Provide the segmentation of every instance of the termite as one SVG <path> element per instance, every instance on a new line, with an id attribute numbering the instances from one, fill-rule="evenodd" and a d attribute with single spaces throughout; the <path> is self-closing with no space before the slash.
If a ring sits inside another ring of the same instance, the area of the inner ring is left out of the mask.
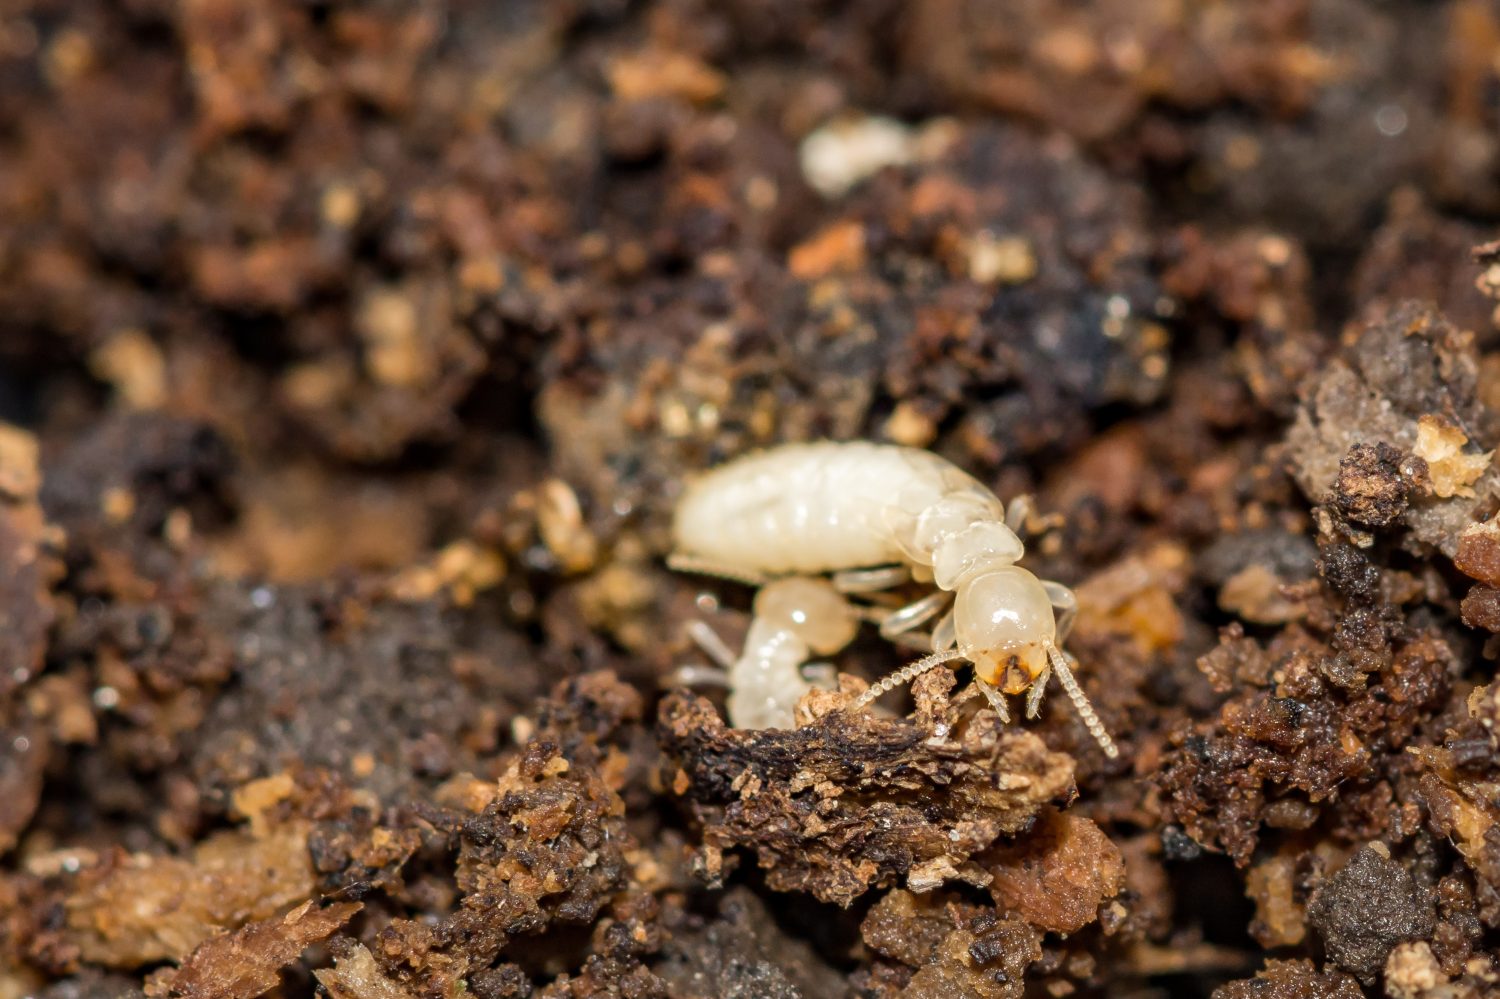
<path id="1" fill-rule="evenodd" d="M 1036 717 L 1048 680 L 1055 675 L 1090 733 L 1111 759 L 1119 753 L 1076 679 L 1062 647 L 1077 613 L 1073 591 L 1016 565 L 1025 551 L 1016 529 L 1024 518 L 1024 505 L 1014 502 L 1009 512 L 990 489 L 946 460 L 923 449 L 864 442 L 821 442 L 786 445 L 750 454 L 713 469 L 688 485 L 674 512 L 672 568 L 742 581 L 777 596 L 767 607 L 758 600 L 745 653 L 735 658 L 724 649 L 715 657 L 727 661 L 731 690 L 753 683 L 756 709 L 730 702 L 730 722 L 740 727 L 790 727 L 792 706 L 810 684 L 789 665 L 813 652 L 829 655 L 852 639 L 855 630 L 846 621 L 874 615 L 883 637 L 910 646 L 920 641 L 931 653 L 881 679 L 851 703 L 852 710 L 865 708 L 881 695 L 944 663 L 965 659 L 973 664 L 975 683 L 1004 723 L 1010 718 L 1005 696 L 1026 693 L 1025 717 Z M 896 610 L 856 609 L 843 595 L 875 593 L 911 581 L 934 584 L 934 591 Z M 930 637 L 916 630 L 936 618 Z"/>
<path id="2" fill-rule="evenodd" d="M 828 580 L 814 577 L 790 576 L 767 581 L 755 595 L 751 624 L 738 657 L 701 620 L 689 623 L 690 636 L 721 668 L 717 671 L 685 666 L 676 671 L 675 682 L 720 684 L 729 689 L 726 707 L 732 725 L 742 728 L 793 728 L 793 710 L 798 700 L 814 686 L 814 680 L 831 687 L 834 677 L 833 668 L 808 662 L 812 654 L 831 655 L 852 642 L 863 617 Z"/>

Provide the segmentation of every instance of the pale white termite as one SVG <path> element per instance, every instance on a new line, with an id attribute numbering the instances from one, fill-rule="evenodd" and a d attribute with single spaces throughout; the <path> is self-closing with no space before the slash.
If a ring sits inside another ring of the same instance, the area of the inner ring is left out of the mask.
<path id="1" fill-rule="evenodd" d="M 1004 696 L 1029 691 L 1025 715 L 1035 718 L 1048 679 L 1055 673 L 1089 731 L 1110 758 L 1118 753 L 1060 651 L 1077 609 L 1072 591 L 1016 565 L 1025 549 L 993 492 L 943 458 L 925 450 L 864 442 L 790 444 L 747 455 L 712 470 L 690 484 L 675 509 L 671 566 L 777 589 L 771 606 L 757 605 L 745 653 L 730 659 L 728 683 L 736 695 L 747 684 L 746 699 L 757 707 L 730 705 L 731 723 L 741 727 L 789 727 L 792 707 L 810 685 L 787 664 L 811 651 L 826 655 L 851 640 L 854 628 L 823 621 L 831 612 L 828 597 L 856 612 L 837 592 L 787 586 L 791 579 L 832 574 L 832 586 L 842 593 L 870 593 L 912 580 L 935 583 L 935 591 L 902 608 L 877 613 L 882 636 L 911 645 L 917 628 L 941 614 L 929 638 L 932 653 L 877 682 L 851 705 L 857 709 L 937 665 L 964 658 L 973 663 L 977 685 L 1004 722 L 1010 719 Z"/>
<path id="2" fill-rule="evenodd" d="M 860 624 L 862 615 L 824 578 L 791 576 L 767 581 L 755 595 L 752 621 L 741 653 L 737 656 L 700 620 L 688 625 L 693 638 L 721 667 L 721 672 L 686 666 L 675 672 L 677 683 L 717 683 L 728 687 L 727 710 L 732 724 L 741 728 L 793 728 L 793 709 L 802 695 L 812 689 L 814 677 L 830 683 L 833 671 L 807 663 L 813 654 L 826 655 L 836 652 L 851 642 Z"/>

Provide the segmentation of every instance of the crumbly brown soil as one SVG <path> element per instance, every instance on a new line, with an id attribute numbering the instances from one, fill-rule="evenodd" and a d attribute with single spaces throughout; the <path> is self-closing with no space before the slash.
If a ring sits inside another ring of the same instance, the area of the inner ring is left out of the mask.
<path id="1" fill-rule="evenodd" d="M 1137 997 L 1479 999 L 1500 985 L 1500 466 L 1500 242 L 1500 10 L 1486 0 L 1226 0 L 1216 3 L 935 0 L 533 0 L 331 4 L 284 0 L 16 0 L 0 6 L 0 996 L 397 999 Z M 1123 752 L 1107 760 L 1056 691 L 1037 720 L 1002 727 L 956 672 L 930 673 L 882 713 L 846 711 L 849 699 L 908 655 L 870 635 L 835 657 L 841 688 L 805 698 L 796 731 L 730 730 L 717 691 L 663 689 L 674 667 L 702 659 L 683 629 L 699 618 L 735 644 L 747 625 L 747 589 L 665 570 L 669 513 L 688 475 L 753 447 L 821 437 L 930 446 L 1009 497 L 1035 495 L 1027 563 L 1077 589 L 1080 678 Z M 886 167 L 848 175 L 873 114 L 907 124 Z M 803 166 L 804 138 L 832 135 L 833 161 Z"/>

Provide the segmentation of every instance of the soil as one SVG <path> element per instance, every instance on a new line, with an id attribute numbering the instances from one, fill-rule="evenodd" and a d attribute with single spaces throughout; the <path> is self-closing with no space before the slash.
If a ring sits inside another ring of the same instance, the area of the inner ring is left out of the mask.
<path id="1" fill-rule="evenodd" d="M 1500 989 L 1500 467 L 1500 59 L 1500 8 L 1487 0 L 1226 0 L 1213 4 L 951 0 L 546 0 L 325 3 L 300 0 L 14 0 L 0 5 L 0 999 L 331 997 L 335 999 L 1260 998 L 1472 999 Z M 704 660 L 686 626 L 700 620 L 736 647 L 749 623 L 750 587 L 667 570 L 672 506 L 692 474 L 757 447 L 826 437 L 930 447 L 1007 498 L 1032 495 L 1025 565 L 1076 590 L 1081 610 L 1067 649 L 1121 755 L 1108 759 L 1057 691 L 1035 719 L 1001 725 L 959 669 L 931 672 L 879 711 L 848 711 L 849 700 L 912 655 L 869 632 L 834 657 L 839 688 L 807 695 L 791 731 L 729 728 L 720 690 L 672 686 L 674 669 Z"/>

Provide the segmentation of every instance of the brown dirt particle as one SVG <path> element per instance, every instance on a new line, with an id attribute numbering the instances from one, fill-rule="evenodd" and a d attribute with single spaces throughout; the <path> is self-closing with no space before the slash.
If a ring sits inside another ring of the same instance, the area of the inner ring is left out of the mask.
<path id="1" fill-rule="evenodd" d="M 1385 967 L 1385 989 L 1390 999 L 1422 999 L 1441 984 L 1447 984 L 1448 979 L 1439 966 L 1427 941 L 1410 941 L 1399 944 L 1391 951 Z"/>
<path id="2" fill-rule="evenodd" d="M 1020 833 L 1046 804 L 1072 798 L 1073 760 L 1049 751 L 1034 734 L 1010 726 L 1000 731 L 989 714 L 967 725 L 945 695 L 955 682 L 951 672 L 939 669 L 917 681 L 918 720 L 886 720 L 869 713 L 830 710 L 813 724 L 794 730 L 729 730 L 709 702 L 680 690 L 668 694 L 661 706 L 659 736 L 671 762 L 688 775 L 687 797 L 704 829 L 703 868 L 712 880 L 722 868 L 725 850 L 753 849 L 773 890 L 810 892 L 821 900 L 847 905 L 868 889 L 909 877 L 914 888 L 934 886 L 949 876 L 984 885 L 990 878 L 972 859 L 1003 835 Z M 852 696 L 848 690 L 821 698 L 845 700 Z"/>
<path id="3" fill-rule="evenodd" d="M 200 843 L 189 859 L 144 855 L 112 857 L 97 869 L 84 872 L 66 902 L 67 935 L 88 962 L 126 969 L 165 959 L 181 959 L 211 937 L 253 919 L 267 919 L 285 906 L 306 899 L 315 887 L 307 846 L 307 828 L 293 823 L 257 837 L 236 831 L 221 833 Z"/>
<path id="4" fill-rule="evenodd" d="M 1493 632 L 1500 633 L 1500 590 L 1488 585 L 1475 585 L 1463 599 L 1460 606 L 1462 621 L 1471 627 L 1480 628 Z"/>
<path id="5" fill-rule="evenodd" d="M 706 103 L 718 97 L 725 87 L 725 77 L 709 66 L 687 53 L 644 50 L 615 59 L 608 68 L 608 80 L 615 95 L 624 100 L 636 101 L 662 97 L 671 97 L 694 103 Z"/>
<path id="6" fill-rule="evenodd" d="M 1024 970 L 1042 957 L 1040 932 L 1019 919 L 997 919 L 996 914 L 943 891 L 921 896 L 895 889 L 874 905 L 860 927 L 863 941 L 881 955 L 918 970 L 901 994 L 903 999 L 972 996 L 981 999 L 1015 999 L 1024 992 Z"/>
<path id="7" fill-rule="evenodd" d="M 168 397 L 168 374 L 165 359 L 160 349 L 144 330 L 127 328 L 114 335 L 93 352 L 89 358 L 90 367 L 98 377 L 114 385 L 124 403 L 132 408 L 147 409 L 162 406 Z"/>
<path id="8" fill-rule="evenodd" d="M 382 973 L 369 950 L 362 944 L 345 941 L 345 946 L 336 951 L 334 968 L 320 969 L 314 973 L 320 983 L 334 999 L 412 999 L 412 994 Z"/>
<path id="9" fill-rule="evenodd" d="M 37 496 L 41 483 L 38 443 L 34 435 L 18 427 L 0 423 L 0 495 L 12 501 L 21 501 L 33 499 Z"/>
<path id="10" fill-rule="evenodd" d="M 1425 413 L 1418 421 L 1417 437 L 1412 449 L 1413 454 L 1427 462 L 1433 494 L 1440 498 L 1474 496 L 1472 485 L 1489 467 L 1493 452 L 1475 454 L 1463 450 L 1469 440 L 1468 436 L 1448 419 Z"/>
<path id="11" fill-rule="evenodd" d="M 1341 461 L 1332 499 L 1334 504 L 1348 520 L 1373 527 L 1380 527 L 1390 524 L 1404 513 L 1414 488 L 1422 481 L 1421 466 L 1407 454 L 1383 442 L 1372 445 L 1360 444 L 1353 446 Z"/>
<path id="12" fill-rule="evenodd" d="M 1467 575 L 1491 587 L 1500 587 L 1500 520 L 1493 519 L 1470 525 L 1461 533 L 1454 561 L 1458 569 Z"/>
<path id="13" fill-rule="evenodd" d="M 918 895 L 902 889 L 894 889 L 883 896 L 870 910 L 861 924 L 861 936 L 865 944 L 883 956 L 913 967 L 919 967 L 932 960 L 943 941 L 953 929 L 956 915 L 972 916 L 980 912 L 979 907 L 962 903 L 941 891 Z"/>
<path id="14" fill-rule="evenodd" d="M 1211 999 L 1364 999 L 1364 993 L 1354 979 L 1336 971 L 1319 972 L 1310 960 L 1270 961 L 1253 978 L 1230 983 L 1215 990 Z"/>
<path id="15" fill-rule="evenodd" d="M 496 797 L 477 814 L 430 810 L 424 817 L 459 843 L 455 882 L 461 897 L 458 904 L 439 918 L 395 919 L 378 933 L 371 947 L 385 975 L 422 994 L 450 995 L 468 975 L 489 967 L 512 939 L 537 934 L 552 924 L 589 925 L 626 884 L 629 868 L 625 853 L 635 845 L 624 824 L 625 805 L 610 783 L 621 775 L 612 750 L 602 744 L 626 721 L 640 718 L 640 696 L 610 674 L 597 672 L 561 684 L 539 706 L 535 735 L 499 780 Z"/>
<path id="16" fill-rule="evenodd" d="M 1360 848 L 1340 870 L 1314 894 L 1308 909 L 1308 922 L 1322 935 L 1330 960 L 1368 984 L 1374 981 L 1384 966 L 1393 947 L 1401 941 L 1429 937 L 1434 927 L 1434 914 L 1406 867 L 1371 846 Z"/>
<path id="17" fill-rule="evenodd" d="M 331 936 L 362 908 L 361 902 L 340 902 L 321 907 L 309 900 L 282 917 L 251 923 L 232 933 L 206 940 L 178 969 L 159 972 L 147 979 L 146 994 L 153 999 L 254 999 L 275 987 L 280 981 L 280 970 L 295 961 L 308 946 Z"/>
<path id="18" fill-rule="evenodd" d="M 982 929 L 958 929 L 948 935 L 940 946 L 934 961 L 920 969 L 902 994 L 904 999 L 948 999 L 957 995 L 972 996 L 976 999 L 1019 999 L 1025 992 L 1024 970 L 1042 956 L 1039 933 L 1020 920 L 1004 920 Z"/>
<path id="19" fill-rule="evenodd" d="M 1306 935 L 1306 911 L 1296 897 L 1296 858 L 1279 854 L 1256 864 L 1246 875 L 1246 893 L 1256 904 L 1256 917 L 1250 928 L 1252 934 L 1263 947 L 1297 946 Z"/>
<path id="20" fill-rule="evenodd" d="M 1472 335 L 1460 331 L 1430 307 L 1406 303 L 1376 313 L 1332 360 L 1321 367 L 1304 385 L 1302 402 L 1287 437 L 1288 453 L 1299 486 L 1316 502 L 1328 500 L 1341 475 L 1341 464 L 1353 448 L 1376 441 L 1415 452 L 1420 445 L 1441 467 L 1429 471 L 1435 494 L 1440 479 L 1444 493 L 1410 506 L 1401 516 L 1418 539 L 1453 555 L 1459 534 L 1500 485 L 1487 456 L 1462 451 L 1447 427 L 1464 427 L 1481 449 L 1490 447 L 1497 435 L 1494 416 L 1480 404 L 1478 394 L 1479 362 Z M 1355 491 L 1347 503 L 1380 519 L 1392 511 L 1397 488 L 1389 483 L 1389 472 L 1378 459 L 1372 470 L 1376 481 Z M 1356 469 L 1354 483 L 1365 481 Z"/>
<path id="21" fill-rule="evenodd" d="M 1000 910 L 1018 916 L 1040 929 L 1071 934 L 1094 920 L 1100 905 L 1117 894 L 1124 885 L 1125 868 L 1120 850 L 1094 823 L 1077 815 L 1052 813 L 1009 845 L 993 851 L 984 858 L 994 878 L 989 887 Z"/>
<path id="22" fill-rule="evenodd" d="M 671 987 L 670 995 L 711 999 L 808 999 L 815 996 L 839 997 L 849 995 L 844 977 L 823 963 L 808 942 L 792 937 L 781 927 L 761 899 L 742 886 L 727 890 L 717 904 L 717 917 L 703 926 L 686 927 L 671 934 L 664 944 L 664 962 L 655 970 Z"/>
<path id="23" fill-rule="evenodd" d="M 788 260 L 788 269 L 793 276 L 805 281 L 812 281 L 835 273 L 856 271 L 864 265 L 866 256 L 864 227 L 857 222 L 845 221 L 832 225 L 791 250 Z"/>

